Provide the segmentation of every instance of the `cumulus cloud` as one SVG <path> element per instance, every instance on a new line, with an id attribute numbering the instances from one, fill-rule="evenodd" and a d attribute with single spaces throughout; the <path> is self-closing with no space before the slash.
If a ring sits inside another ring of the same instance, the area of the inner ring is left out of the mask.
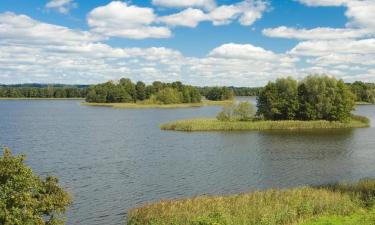
<path id="1" fill-rule="evenodd" d="M 75 0 L 51 0 L 44 6 L 48 9 L 52 9 L 64 14 L 70 13 L 69 12 L 70 10 L 77 7 L 79 5 L 73 1 Z"/>
<path id="2" fill-rule="evenodd" d="M 164 23 L 170 26 L 178 26 L 195 27 L 201 22 L 205 20 L 208 20 L 208 17 L 202 10 L 198 9 L 188 8 L 178 13 L 166 16 L 161 17 L 160 16 L 159 21 Z"/>
<path id="3" fill-rule="evenodd" d="M 307 40 L 315 40 L 344 39 L 359 38 L 371 35 L 370 30 L 360 29 L 335 28 L 321 27 L 310 29 L 299 29 L 282 26 L 281 27 L 264 29 L 262 32 L 265 36 L 271 37 L 284 38 L 294 39 Z"/>
<path id="4" fill-rule="evenodd" d="M 308 6 L 340 6 L 346 4 L 348 2 L 353 1 L 351 0 L 296 0 L 303 4 L 304 4 Z"/>
<path id="5" fill-rule="evenodd" d="M 332 40 L 308 41 L 302 42 L 290 51 L 285 53 L 278 53 L 250 44 L 227 43 L 214 48 L 205 57 L 188 57 L 173 49 L 156 47 L 146 48 L 116 48 L 102 42 L 102 37 L 86 31 L 75 30 L 65 27 L 41 22 L 24 15 L 19 15 L 10 12 L 0 14 L 0 78 L 3 83 L 41 82 L 48 83 L 95 83 L 118 79 L 122 77 L 128 77 L 134 80 L 142 80 L 149 82 L 160 80 L 168 82 L 178 80 L 195 85 L 221 85 L 254 86 L 264 85 L 268 80 L 272 80 L 279 76 L 292 75 L 300 76 L 309 72 L 324 72 L 349 80 L 351 76 L 356 75 L 355 79 L 364 79 L 374 81 L 375 76 L 369 78 L 370 71 L 374 71 L 375 59 L 375 39 L 353 40 L 346 40 L 338 44 Z"/>
<path id="6" fill-rule="evenodd" d="M 171 36 L 171 31 L 166 27 L 153 25 L 157 21 L 157 16 L 152 8 L 139 7 L 127 4 L 126 2 L 114 1 L 106 5 L 95 8 L 88 15 L 88 23 L 91 29 L 91 31 L 96 33 L 111 37 L 119 37 L 136 39 L 153 38 L 167 38 Z"/>
<path id="7" fill-rule="evenodd" d="M 196 7 L 199 8 L 204 8 L 208 10 L 210 10 L 216 7 L 216 3 L 215 0 L 152 0 L 152 4 L 165 7 L 184 8 Z"/>
<path id="8" fill-rule="evenodd" d="M 252 25 L 255 21 L 261 18 L 263 13 L 267 7 L 267 3 L 263 1 L 246 0 L 244 1 L 230 5 L 222 5 L 215 8 L 209 12 L 205 12 L 199 9 L 188 8 L 178 13 L 162 17 L 158 20 L 171 26 L 179 26 L 196 27 L 200 22 L 207 21 L 211 21 L 215 26 L 231 24 L 234 20 L 238 20 L 241 25 L 248 26 Z"/>

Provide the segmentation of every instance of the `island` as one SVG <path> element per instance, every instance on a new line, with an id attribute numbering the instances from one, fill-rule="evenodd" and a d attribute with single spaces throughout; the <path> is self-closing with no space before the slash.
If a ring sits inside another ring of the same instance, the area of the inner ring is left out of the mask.
<path id="1" fill-rule="evenodd" d="M 189 85 L 185 85 L 178 81 L 170 83 L 165 83 L 158 81 L 153 82 L 150 86 L 141 81 L 134 83 L 129 79 L 123 78 L 118 81 L 108 81 L 108 82 L 92 86 L 89 89 L 86 98 L 86 102 L 83 102 L 82 105 L 89 106 L 103 106 L 117 108 L 177 108 L 198 107 L 212 105 L 225 105 L 233 103 L 234 90 L 227 87 L 214 87 L 198 89 L 199 88 Z"/>
<path id="2" fill-rule="evenodd" d="M 349 128 L 361 128 L 370 126 L 370 120 L 365 117 L 351 114 L 355 107 L 355 96 L 347 85 L 341 80 L 337 80 L 333 77 L 312 75 L 299 82 L 290 77 L 277 79 L 276 82 L 269 82 L 260 92 L 257 98 L 257 112 L 249 102 L 240 102 L 225 106 L 216 118 L 203 118 L 189 119 L 169 122 L 160 126 L 161 130 L 188 131 L 233 131 L 256 130 L 284 130 L 307 129 L 326 129 Z"/>

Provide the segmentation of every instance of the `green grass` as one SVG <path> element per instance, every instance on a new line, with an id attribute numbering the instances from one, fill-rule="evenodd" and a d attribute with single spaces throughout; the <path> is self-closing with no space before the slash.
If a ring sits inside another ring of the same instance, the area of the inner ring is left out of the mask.
<path id="1" fill-rule="evenodd" d="M 186 131 L 235 131 L 258 130 L 287 130 L 310 129 L 325 129 L 348 128 L 361 128 L 369 126 L 369 121 L 366 117 L 358 116 L 354 116 L 349 122 L 341 122 L 335 121 L 333 122 L 321 120 L 319 121 L 295 121 L 291 120 L 287 121 L 220 121 L 214 118 L 200 119 L 201 118 L 175 121 L 164 124 L 159 127 L 163 130 Z"/>
<path id="2" fill-rule="evenodd" d="M 34 98 L 36 97 L 30 98 L 24 98 L 26 97 L 18 98 L 8 98 L 0 97 L 0 100 L 82 100 L 85 98 Z"/>
<path id="3" fill-rule="evenodd" d="M 130 225 L 336 225 L 340 224 L 351 225 L 375 225 L 375 216 L 373 208 L 373 200 L 375 195 L 367 195 L 370 193 L 375 193 L 375 180 L 362 180 L 357 183 L 349 184 L 340 184 L 317 187 L 305 187 L 282 190 L 276 190 L 274 189 L 233 195 L 221 196 L 205 196 L 179 200 L 163 200 L 155 203 L 147 204 L 142 207 L 133 209 L 129 211 L 127 224 Z"/>
<path id="4" fill-rule="evenodd" d="M 348 216 L 328 216 L 317 218 L 311 219 L 307 221 L 300 224 L 301 225 L 375 225 L 375 210 L 373 210 L 366 212 L 367 211 L 358 212 Z"/>
<path id="5" fill-rule="evenodd" d="M 214 105 L 222 105 L 231 104 L 233 100 L 221 101 L 214 101 L 204 100 L 200 103 L 191 103 L 171 104 L 151 104 L 143 102 L 133 103 L 89 103 L 85 102 L 81 103 L 81 105 L 88 106 L 99 106 L 117 108 L 146 108 L 185 108 L 198 107 Z"/>

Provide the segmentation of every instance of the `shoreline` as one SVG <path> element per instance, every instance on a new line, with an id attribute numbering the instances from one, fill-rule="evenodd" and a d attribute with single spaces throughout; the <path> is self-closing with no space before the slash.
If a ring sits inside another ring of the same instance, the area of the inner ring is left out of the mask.
<path id="1" fill-rule="evenodd" d="M 283 189 L 273 189 L 257 190 L 237 194 L 209 195 L 204 195 L 195 197 L 171 200 L 162 200 L 131 209 L 128 213 L 127 225 L 146 225 L 151 224 L 155 225 L 172 224 L 178 225 L 195 224 L 238 224 L 257 225 L 261 224 L 274 225 L 282 224 L 309 225 L 322 225 L 321 221 L 329 221 L 333 223 L 323 223 L 332 225 L 347 224 L 355 224 L 368 225 L 372 224 L 375 219 L 375 210 L 373 200 L 374 194 L 375 180 L 371 179 L 363 179 L 356 182 L 335 183 L 317 186 L 306 186 Z M 363 218 L 372 218 L 364 223 Z M 350 221 L 355 223 L 342 223 L 345 221 Z M 339 222 L 336 218 L 340 218 Z"/>
<path id="2" fill-rule="evenodd" d="M 80 104 L 84 106 L 103 107 L 108 107 L 120 109 L 127 109 L 148 108 L 190 108 L 207 106 L 224 105 L 231 104 L 234 100 L 218 101 L 202 100 L 202 102 L 200 103 L 190 103 L 170 104 L 156 104 L 136 103 L 93 103 L 83 102 Z"/>
<path id="3" fill-rule="evenodd" d="M 11 97 L 13 98 L 0 97 L 0 101 L 3 100 L 83 100 L 86 98 L 35 98 L 37 97 L 29 98 L 24 98 L 26 97 L 19 98 L 15 98 Z"/>
<path id="4" fill-rule="evenodd" d="M 370 123 L 366 117 L 362 117 L 356 116 L 356 118 L 352 118 L 349 122 L 345 123 L 336 121 L 327 121 L 323 120 L 313 121 L 299 121 L 295 120 L 283 121 L 220 121 L 215 118 L 201 118 L 181 120 L 174 121 L 170 122 L 160 125 L 161 130 L 179 131 L 186 132 L 213 131 L 254 131 L 277 130 L 302 130 L 325 129 L 332 129 L 365 128 L 370 126 Z"/>

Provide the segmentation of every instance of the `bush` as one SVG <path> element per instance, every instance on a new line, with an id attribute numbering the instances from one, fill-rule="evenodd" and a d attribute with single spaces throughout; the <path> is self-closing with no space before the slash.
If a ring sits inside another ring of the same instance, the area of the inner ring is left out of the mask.
<path id="1" fill-rule="evenodd" d="M 60 225 L 64 224 L 64 220 L 61 218 L 61 214 L 65 212 L 67 208 L 71 203 L 71 199 L 68 193 L 63 190 L 58 184 L 57 178 L 51 177 L 43 179 L 33 174 L 32 170 L 24 164 L 25 156 L 13 156 L 9 149 L 5 148 L 2 156 L 0 159 L 0 224 L 7 225 Z"/>
<path id="2" fill-rule="evenodd" d="M 250 121 L 254 119 L 255 111 L 254 107 L 253 106 L 250 102 L 241 102 L 239 103 L 235 103 L 231 105 L 226 105 L 221 112 L 218 113 L 217 118 L 218 120 L 223 121 Z"/>

